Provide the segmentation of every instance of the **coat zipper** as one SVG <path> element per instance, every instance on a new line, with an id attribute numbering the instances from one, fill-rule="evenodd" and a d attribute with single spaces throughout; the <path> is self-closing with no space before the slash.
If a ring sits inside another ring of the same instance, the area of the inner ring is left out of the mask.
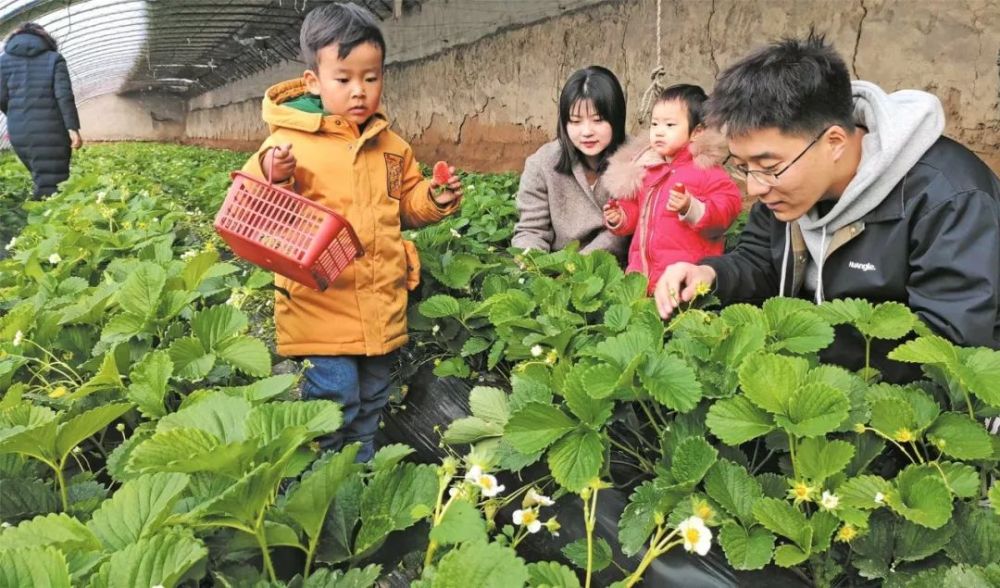
<path id="1" fill-rule="evenodd" d="M 640 237 L 640 255 L 642 264 L 643 274 L 649 277 L 649 270 L 650 262 L 648 258 L 648 246 L 653 237 L 654 229 L 650 220 L 652 211 L 655 210 L 658 199 L 660 188 L 664 183 L 672 174 L 674 170 L 669 170 L 659 181 L 652 186 L 647 193 L 644 206 L 639 220 L 641 232 Z"/>

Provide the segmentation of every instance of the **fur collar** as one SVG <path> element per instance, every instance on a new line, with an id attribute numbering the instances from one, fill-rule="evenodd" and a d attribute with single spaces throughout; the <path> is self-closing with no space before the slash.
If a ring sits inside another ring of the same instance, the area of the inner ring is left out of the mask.
<path id="1" fill-rule="evenodd" d="M 634 198 L 642 186 L 643 180 L 648 168 L 665 163 L 664 159 L 649 147 L 647 136 L 629 138 L 609 160 L 608 167 L 601 179 L 602 184 L 607 188 L 612 197 L 622 199 Z M 687 147 L 696 166 L 702 169 L 707 169 L 721 164 L 728 155 L 728 143 L 724 135 L 716 129 L 707 128 L 693 141 Z"/>

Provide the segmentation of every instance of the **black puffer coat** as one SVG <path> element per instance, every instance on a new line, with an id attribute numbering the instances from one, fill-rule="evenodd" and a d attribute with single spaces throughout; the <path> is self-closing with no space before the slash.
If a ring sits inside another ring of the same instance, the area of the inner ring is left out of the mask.
<path id="1" fill-rule="evenodd" d="M 56 191 L 57 185 L 68 177 L 71 152 L 69 130 L 78 130 L 80 125 L 66 62 L 60 54 L 51 48 L 45 40 L 35 34 L 24 32 L 13 36 L 8 41 L 0 58 L 0 111 L 7 115 L 7 125 L 11 144 L 15 152 L 32 174 L 36 196 L 47 195 Z"/>

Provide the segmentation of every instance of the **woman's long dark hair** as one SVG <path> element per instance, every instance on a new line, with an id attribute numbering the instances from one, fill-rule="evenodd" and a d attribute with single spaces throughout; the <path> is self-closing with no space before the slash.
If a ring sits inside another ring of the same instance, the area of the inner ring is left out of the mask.
<path id="1" fill-rule="evenodd" d="M 32 34 L 44 40 L 51 50 L 56 51 L 58 50 L 58 45 L 54 38 L 39 24 L 32 22 L 26 22 L 17 27 L 8 38 L 8 40 L 14 36 L 23 33 Z"/>
<path id="2" fill-rule="evenodd" d="M 599 157 L 596 171 L 603 172 L 611 155 L 623 144 L 626 138 L 625 120 L 626 116 L 626 103 L 624 93 L 616 76 L 608 69 L 598 66 L 591 66 L 575 72 L 569 77 L 560 94 L 557 136 L 562 149 L 555 171 L 571 176 L 573 165 L 578 161 L 583 161 L 581 155 L 571 141 L 566 130 L 572 112 L 577 103 L 582 100 L 589 100 L 603 120 L 611 124 L 613 132 L 611 142 Z"/>

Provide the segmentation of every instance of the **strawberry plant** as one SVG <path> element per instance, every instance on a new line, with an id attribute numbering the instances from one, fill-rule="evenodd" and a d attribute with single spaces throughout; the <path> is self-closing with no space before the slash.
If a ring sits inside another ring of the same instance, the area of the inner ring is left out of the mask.
<path id="1" fill-rule="evenodd" d="M 958 347 L 929 331 L 909 309 L 895 303 L 837 300 L 818 306 L 793 298 L 715 309 L 708 291 L 666 324 L 659 319 L 641 276 L 624 273 L 608 253 L 581 255 L 572 247 L 550 254 L 510 250 L 517 177 L 462 174 L 466 193 L 461 214 L 408 235 L 420 249 L 424 279 L 409 308 L 412 339 L 399 374 L 404 383 L 425 363 L 439 376 L 468 379 L 470 412 L 440 430 L 449 457 L 437 465 L 412 463 L 405 445 L 384 446 L 369 465 L 355 464 L 356 446 L 320 456 L 314 440 L 340 424 L 340 409 L 334 403 L 295 401 L 296 373 L 274 373 L 271 276 L 231 258 L 212 231 L 210 220 L 244 155 L 174 146 L 115 145 L 86 148 L 57 196 L 20 205 L 31 185 L 17 164 L 0 155 L 0 180 L 11 217 L 0 267 L 0 570 L 0 585 L 82 585 L 367 586 L 396 573 L 415 586 L 594 586 L 613 574 L 619 586 L 637 585 L 668 551 L 724 559 L 734 571 L 785 568 L 809 585 L 990 585 L 998 580 L 1000 441 L 981 424 L 1000 415 L 1000 352 Z M 819 355 L 834 342 L 835 328 L 859 332 L 868 357 L 878 345 L 896 346 L 889 358 L 920 368 L 924 378 L 904 384 L 886 383 L 869 358 L 857 372 L 823 363 Z M 615 536 L 600 536 L 597 521 L 611 492 L 628 496 Z M 398 549 L 400 532 L 421 537 L 395 571 L 371 563 Z M 531 538 L 540 532 L 560 541 L 558 561 L 532 561 Z M 569 516 L 583 521 L 581 532 L 557 538 Z"/>

